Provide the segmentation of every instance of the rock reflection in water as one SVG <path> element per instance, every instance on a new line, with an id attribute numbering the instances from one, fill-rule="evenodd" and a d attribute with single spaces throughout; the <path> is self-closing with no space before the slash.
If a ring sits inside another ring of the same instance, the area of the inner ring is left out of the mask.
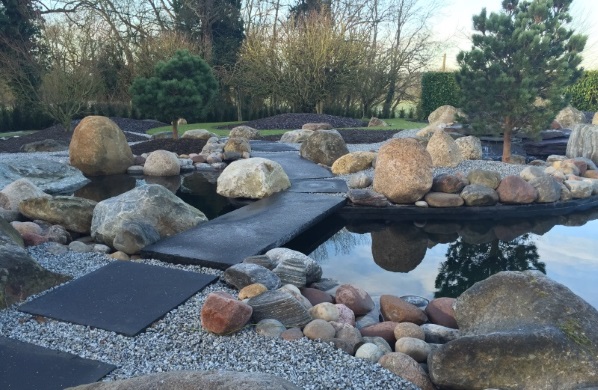
<path id="1" fill-rule="evenodd" d="M 143 176 L 144 179 L 147 184 L 155 184 L 162 185 L 170 191 L 176 194 L 181 185 L 181 178 L 180 174 L 175 176 L 163 176 L 165 177 L 157 176 Z"/>
<path id="2" fill-rule="evenodd" d="M 99 176 L 90 178 L 91 181 L 83 187 L 74 192 L 74 196 L 92 200 L 99 202 L 109 198 L 117 196 L 134 188 L 136 184 L 135 178 L 127 174 L 121 174 L 119 175 Z"/>
<path id="3" fill-rule="evenodd" d="M 210 219 L 212 219 L 227 212 L 231 211 L 235 208 L 229 202 L 227 198 L 217 194 L 216 191 L 218 174 L 214 172 L 195 172 L 183 177 L 182 183 L 180 188 L 176 195 L 190 205 L 200 210 Z"/>
<path id="4" fill-rule="evenodd" d="M 385 270 L 396 272 L 408 272 L 413 270 L 421 263 L 425 256 L 427 249 L 428 239 L 426 233 L 422 230 L 408 223 L 394 224 L 383 230 L 371 232 L 372 248 L 372 255 L 375 263 Z"/>

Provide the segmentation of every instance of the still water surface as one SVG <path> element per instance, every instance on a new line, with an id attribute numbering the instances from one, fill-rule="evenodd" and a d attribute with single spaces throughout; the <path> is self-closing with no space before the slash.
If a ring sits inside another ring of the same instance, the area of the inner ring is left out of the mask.
<path id="1" fill-rule="evenodd" d="M 495 273 L 506 270 L 514 271 L 532 269 L 546 273 L 549 277 L 563 284 L 598 309 L 598 210 L 591 210 L 580 214 L 536 220 L 464 223 L 430 222 L 422 223 L 360 224 L 350 223 L 313 251 L 310 255 L 322 265 L 324 277 L 337 279 L 341 283 L 353 283 L 363 288 L 372 295 L 391 294 L 399 296 L 406 295 L 417 295 L 429 298 L 447 296 L 456 297 L 476 282 L 482 280 Z"/>

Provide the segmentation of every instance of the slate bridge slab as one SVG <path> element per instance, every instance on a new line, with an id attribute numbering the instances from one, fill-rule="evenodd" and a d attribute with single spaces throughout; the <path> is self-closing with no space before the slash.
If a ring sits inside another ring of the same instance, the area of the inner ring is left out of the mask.
<path id="1" fill-rule="evenodd" d="M 183 232 L 146 247 L 142 251 L 142 256 L 175 263 L 200 265 L 220 269 L 225 269 L 240 262 L 246 257 L 263 253 L 270 249 L 283 245 L 327 216 L 342 208 L 346 201 L 344 197 L 318 194 L 284 192 L 275 194 Z"/>

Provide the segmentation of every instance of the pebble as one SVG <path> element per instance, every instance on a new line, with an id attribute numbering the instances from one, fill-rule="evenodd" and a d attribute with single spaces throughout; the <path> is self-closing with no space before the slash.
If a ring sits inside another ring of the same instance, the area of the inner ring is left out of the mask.
<path id="1" fill-rule="evenodd" d="M 192 297 L 136 337 L 128 337 L 100 329 L 52 320 L 41 323 L 31 320 L 31 316 L 17 311 L 16 306 L 0 311 L 0 332 L 3 336 L 75 354 L 85 358 L 99 360 L 119 366 L 103 380 L 123 379 L 155 372 L 182 370 L 226 370 L 266 372 L 282 377 L 306 389 L 329 389 L 332 383 L 334 388 L 353 389 L 415 389 L 415 387 L 398 376 L 369 361 L 355 358 L 327 343 L 314 342 L 304 338 L 289 342 L 280 338 L 266 339 L 250 327 L 225 337 L 210 334 L 201 328 L 198 312 L 209 292 L 224 291 L 235 295 L 237 291 L 218 281 Z M 78 278 L 113 261 L 107 256 L 96 252 L 82 253 L 69 252 L 55 255 L 46 250 L 49 244 L 28 248 L 28 253 L 45 268 Z M 221 276 L 222 271 L 197 266 L 168 264 L 155 260 L 142 259 L 141 263 Z"/>

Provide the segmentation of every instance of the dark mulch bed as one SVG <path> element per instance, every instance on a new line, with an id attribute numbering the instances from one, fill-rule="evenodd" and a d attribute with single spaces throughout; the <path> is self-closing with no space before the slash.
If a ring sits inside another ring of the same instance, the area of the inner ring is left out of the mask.
<path id="1" fill-rule="evenodd" d="M 149 140 L 145 137 L 136 135 L 133 133 L 143 133 L 152 128 L 164 126 L 164 123 L 148 120 L 138 120 L 119 118 L 112 118 L 125 133 L 128 142 L 145 141 L 131 146 L 133 153 L 138 155 L 160 149 L 167 150 L 180 154 L 199 153 L 205 145 L 205 141 L 188 139 L 161 139 Z M 247 123 L 257 123 L 259 128 L 267 127 L 296 129 L 309 122 L 330 122 L 330 117 L 341 122 L 330 123 L 335 127 L 363 126 L 363 122 L 350 118 L 334 117 L 329 115 L 307 114 L 284 114 Z M 68 146 L 73 132 L 66 132 L 60 124 L 29 135 L 11 138 L 6 140 L 0 140 L 0 153 L 16 153 L 20 151 L 22 145 L 33 142 L 48 139 L 52 139 Z M 392 137 L 400 129 L 386 130 L 342 129 L 339 132 L 347 143 L 373 143 L 382 142 Z M 269 135 L 262 138 L 274 142 L 280 140 L 281 135 Z M 291 126 L 289 117 L 294 121 Z M 79 121 L 73 121 L 74 127 Z"/>

